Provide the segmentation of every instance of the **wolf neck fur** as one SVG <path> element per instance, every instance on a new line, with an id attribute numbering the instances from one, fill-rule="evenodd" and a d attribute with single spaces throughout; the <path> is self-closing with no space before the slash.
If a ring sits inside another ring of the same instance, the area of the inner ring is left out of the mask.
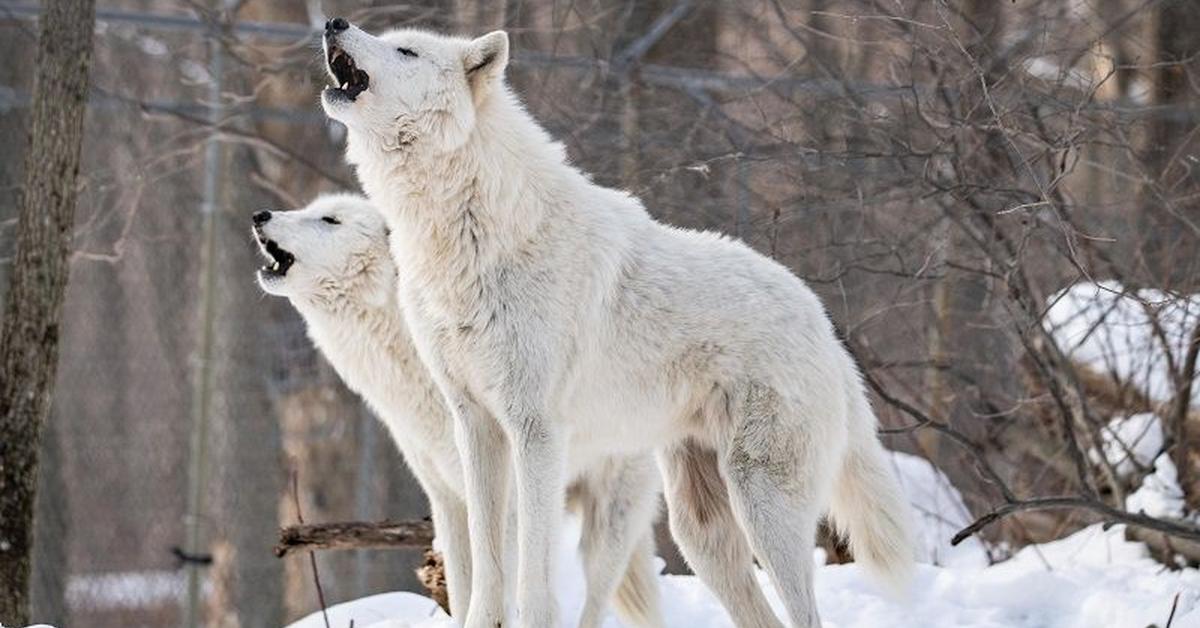
<path id="1" fill-rule="evenodd" d="M 343 294 L 335 298 L 293 298 L 292 302 L 305 319 L 311 336 L 318 347 L 335 361 L 348 352 L 361 352 L 367 363 L 379 363 L 379 359 L 370 359 L 374 355 L 389 355 L 397 353 L 394 348 L 398 342 L 406 342 L 407 328 L 394 290 L 379 291 L 387 299 L 377 303 L 365 298 L 361 295 Z"/>
<path id="2" fill-rule="evenodd" d="M 486 264 L 520 249 L 555 212 L 564 211 L 564 203 L 553 203 L 547 199 L 570 198 L 570 190 L 584 176 L 566 162 L 564 147 L 551 139 L 523 108 L 506 87 L 498 85 L 478 106 L 475 126 L 462 146 L 439 152 L 417 145 L 392 151 L 351 131 L 347 158 L 357 166 L 359 178 L 371 198 L 383 209 L 391 227 L 405 236 L 406 243 L 437 257 L 450 256 Z"/>

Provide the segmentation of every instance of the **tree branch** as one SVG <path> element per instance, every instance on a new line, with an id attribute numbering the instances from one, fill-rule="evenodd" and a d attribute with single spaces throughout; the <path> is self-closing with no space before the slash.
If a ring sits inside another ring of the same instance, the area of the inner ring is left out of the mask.
<path id="1" fill-rule="evenodd" d="M 951 541 L 951 545 L 956 545 L 991 524 L 1015 513 L 1044 510 L 1065 509 L 1083 509 L 1099 514 L 1111 523 L 1120 523 L 1155 530 L 1171 536 L 1200 542 L 1200 527 L 1151 517 L 1143 513 L 1131 513 L 1114 508 L 1095 499 L 1078 496 L 1061 496 L 1012 501 L 995 508 L 955 534 Z"/>
<path id="2" fill-rule="evenodd" d="M 615 57 L 613 65 L 620 70 L 624 70 L 642 57 L 669 32 L 674 25 L 691 13 L 695 6 L 694 0 L 679 0 L 672 8 L 658 17 L 645 34 L 630 44 Z"/>
<path id="3" fill-rule="evenodd" d="M 433 527 L 430 521 L 382 521 L 378 522 L 346 522 L 294 525 L 281 528 L 279 542 L 273 550 L 277 557 L 283 557 L 292 552 L 322 550 L 426 548 L 433 542 Z"/>

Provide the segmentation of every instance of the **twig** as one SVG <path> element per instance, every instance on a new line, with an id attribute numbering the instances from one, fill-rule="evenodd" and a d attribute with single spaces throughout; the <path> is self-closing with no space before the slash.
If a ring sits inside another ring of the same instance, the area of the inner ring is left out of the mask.
<path id="1" fill-rule="evenodd" d="M 657 43 L 681 20 L 691 13 L 695 6 L 693 0 L 679 0 L 672 8 L 658 17 L 646 33 L 633 42 L 618 54 L 614 60 L 613 65 L 623 71 L 641 58 Z"/>
<path id="2" fill-rule="evenodd" d="M 1092 496 L 1069 496 L 1047 497 L 1022 500 L 1017 497 L 988 462 L 981 447 L 970 439 L 947 425 L 931 417 L 909 404 L 891 395 L 868 373 L 864 372 L 863 377 L 868 386 L 888 404 L 915 419 L 917 423 L 902 428 L 890 430 L 880 430 L 881 433 L 902 433 L 919 429 L 932 429 L 942 434 L 972 454 L 976 467 L 1001 493 L 1005 501 L 1003 505 L 994 508 L 954 535 L 950 544 L 956 545 L 989 525 L 1018 512 L 1064 509 L 1083 509 L 1099 514 L 1109 521 L 1158 531 L 1166 535 L 1200 542 L 1200 527 L 1175 522 L 1148 516 L 1143 513 L 1131 513 L 1113 507 Z"/>
<path id="3" fill-rule="evenodd" d="M 327 607 L 322 587 L 319 576 L 319 572 L 314 552 L 309 552 L 309 557 L 314 583 L 316 589 L 323 618 L 326 628 L 331 628 L 327 611 Z M 298 489 L 298 472 L 294 467 L 291 472 L 291 482 L 292 494 L 295 504 L 297 520 L 302 527 L 304 525 Z"/>
<path id="4" fill-rule="evenodd" d="M 1167 621 L 1164 628 L 1171 628 L 1177 609 L 1178 604 L 1180 595 L 1177 591 L 1174 597 L 1169 616 Z"/>
<path id="5" fill-rule="evenodd" d="M 1168 419 L 1170 445 L 1180 448 L 1186 448 L 1189 413 L 1193 388 L 1200 362 L 1200 321 L 1197 322 L 1190 333 L 1183 362 L 1175 373 L 1175 396 L 1172 400 L 1172 407 Z M 1180 467 L 1182 479 L 1190 479 L 1191 473 L 1187 464 Z M 1183 460 L 1181 456 L 1176 458 L 1177 464 Z M 1166 346 L 1164 341 L 1164 350 L 1170 351 Z"/>
<path id="6" fill-rule="evenodd" d="M 1148 516 L 1143 513 L 1133 513 L 1119 510 L 1092 498 L 1077 496 L 1060 496 L 1011 501 L 993 509 L 954 535 L 950 544 L 956 545 L 991 524 L 1005 517 L 1020 512 L 1062 509 L 1078 509 L 1089 510 L 1102 516 L 1112 523 L 1121 523 L 1155 530 L 1165 534 L 1200 542 L 1200 528 Z"/>
<path id="7" fill-rule="evenodd" d="M 981 446 L 965 435 L 946 424 L 929 416 L 914 406 L 888 393 L 878 381 L 865 370 L 862 374 L 864 380 L 877 395 L 891 406 L 913 418 L 916 423 L 898 428 L 878 429 L 879 434 L 901 434 L 923 429 L 931 429 L 946 437 L 972 455 L 972 461 L 976 469 L 986 481 L 999 491 L 1006 501 L 1015 501 L 1015 495 L 988 461 Z"/>

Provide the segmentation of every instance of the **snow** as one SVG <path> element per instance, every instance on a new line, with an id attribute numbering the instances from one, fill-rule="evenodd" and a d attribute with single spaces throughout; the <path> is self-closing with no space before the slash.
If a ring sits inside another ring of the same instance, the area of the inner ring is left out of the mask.
<path id="1" fill-rule="evenodd" d="M 390 592 L 369 596 L 345 603 L 332 606 L 327 609 L 329 625 L 344 628 L 352 624 L 357 628 L 383 628 L 395 620 L 403 620 L 405 625 L 431 620 L 430 626 L 449 625 L 448 617 L 434 601 L 418 594 L 406 592 Z M 320 610 L 291 625 L 287 628 L 325 628 L 325 618 Z"/>
<path id="2" fill-rule="evenodd" d="M 1155 402 L 1169 402 L 1174 394 L 1167 349 L 1178 363 L 1186 353 L 1189 333 L 1200 321 L 1200 295 L 1180 296 L 1149 289 L 1127 292 L 1118 282 L 1107 282 L 1075 284 L 1053 297 L 1045 318 L 1047 328 L 1071 358 L 1101 373 L 1111 373 L 1121 381 L 1131 383 Z M 1191 405 L 1200 405 L 1200 387 L 1194 387 Z M 1152 324 L 1157 320 L 1166 344 L 1157 338 Z"/>
<path id="3" fill-rule="evenodd" d="M 1171 402 L 1175 390 L 1169 364 L 1182 362 L 1193 327 L 1200 323 L 1200 295 L 1181 296 L 1150 289 L 1127 291 L 1119 282 L 1078 283 L 1054 296 L 1046 317 L 1047 328 L 1073 360 L 1133 385 L 1155 403 Z M 1185 518 L 1183 494 L 1178 484 L 1176 468 L 1164 450 L 1165 439 L 1161 419 L 1152 412 L 1112 418 L 1101 433 L 1103 454 L 1121 477 L 1130 477 L 1145 470 L 1150 471 L 1126 499 L 1126 510 L 1156 517 Z M 1190 402 L 1193 407 L 1200 407 L 1200 386 L 1195 386 Z M 1091 459 L 1099 461 L 1100 452 L 1090 451 Z M 1162 331 L 1156 334 L 1155 321 Z"/>
<path id="4" fill-rule="evenodd" d="M 1149 413 L 1141 413 L 1130 416 L 1113 419 L 1101 433 L 1105 457 L 1119 476 L 1128 477 L 1142 468 L 1149 468 L 1163 450 L 1165 441 L 1161 423 L 1156 415 Z M 1098 452 L 1092 451 L 1091 455 L 1093 460 L 1098 462 L 1100 458 Z"/>
<path id="5" fill-rule="evenodd" d="M 1153 517 L 1184 518 L 1185 503 L 1182 490 L 1178 483 L 1177 470 L 1169 455 L 1164 452 L 1164 436 L 1160 419 L 1151 413 L 1141 413 L 1129 417 L 1113 419 L 1102 433 L 1105 455 L 1117 474 L 1123 477 L 1130 477 L 1143 470 L 1150 470 L 1138 481 L 1138 488 L 1126 497 L 1125 509 L 1130 512 L 1140 512 Z M 1089 452 L 1094 461 L 1098 461 L 1100 456 L 1094 450 Z"/>
<path id="6" fill-rule="evenodd" d="M 944 476 L 923 459 L 895 452 L 892 461 L 918 515 L 924 550 L 908 599 L 894 600 L 876 587 L 856 564 L 819 566 L 814 577 L 821 618 L 827 628 L 922 628 L 949 626 L 968 628 L 1072 628 L 1165 626 L 1175 595 L 1180 597 L 1172 628 L 1200 628 L 1200 570 L 1169 571 L 1151 557 L 1143 544 L 1125 540 L 1122 525 L 1104 530 L 1097 524 L 1058 541 L 1026 547 L 1004 562 L 989 566 L 983 546 L 973 538 L 952 549 L 947 541 L 968 519 L 961 497 Z M 385 593 L 330 607 L 330 626 L 369 628 L 449 628 L 455 624 L 430 600 L 412 593 Z M 725 628 L 734 624 L 706 587 L 693 576 L 664 575 L 658 578 L 664 616 L 671 628 Z M 577 556 L 578 522 L 569 518 L 560 550 L 557 594 L 565 626 L 574 626 L 582 605 L 584 586 L 582 569 Z M 325 628 L 319 611 L 295 623 L 288 628 Z M 758 575 L 772 605 L 782 618 L 782 607 L 764 573 Z M 609 616 L 604 628 L 620 627 L 618 620 Z"/>
<path id="7" fill-rule="evenodd" d="M 194 61 L 189 60 L 185 60 L 179 63 L 179 69 L 183 75 L 185 84 L 192 85 L 210 85 L 213 81 L 212 76 L 204 66 Z"/>
<path id="8" fill-rule="evenodd" d="M 949 541 L 955 533 L 968 525 L 973 520 L 958 491 L 950 484 L 949 480 L 928 461 L 920 457 L 892 451 L 892 464 L 918 518 L 918 541 L 921 548 L 921 560 L 930 564 L 957 567 L 983 567 L 989 563 L 988 554 L 983 545 L 977 538 L 972 537 L 955 546 L 951 546 Z"/>
<path id="9" fill-rule="evenodd" d="M 1032 57 L 1023 62 L 1023 66 L 1025 71 L 1033 77 L 1047 81 L 1059 83 L 1064 86 L 1080 89 L 1090 89 L 1094 83 L 1093 76 L 1087 72 L 1073 68 L 1066 68 L 1050 57 Z"/>
<path id="10" fill-rule="evenodd" d="M 166 43 L 159 39 L 148 36 L 140 36 L 137 41 L 139 46 L 143 52 L 151 56 L 162 56 L 167 54 L 168 50 Z"/>
<path id="11" fill-rule="evenodd" d="M 1177 479 L 1177 470 L 1169 455 L 1164 453 L 1154 460 L 1154 472 L 1143 478 L 1140 487 L 1126 497 L 1126 510 L 1132 512 L 1143 512 L 1149 516 L 1155 517 L 1184 518 L 1184 496 Z"/>

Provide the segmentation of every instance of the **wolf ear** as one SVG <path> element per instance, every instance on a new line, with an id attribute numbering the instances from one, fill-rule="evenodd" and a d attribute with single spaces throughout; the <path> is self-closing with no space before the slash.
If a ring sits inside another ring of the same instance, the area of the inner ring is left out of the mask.
<path id="1" fill-rule="evenodd" d="M 492 80 L 501 76 L 508 62 L 509 54 L 509 40 L 506 31 L 494 31 L 471 41 L 466 47 L 463 57 L 463 65 L 468 80 L 473 90 L 478 90 L 482 86 Z"/>

